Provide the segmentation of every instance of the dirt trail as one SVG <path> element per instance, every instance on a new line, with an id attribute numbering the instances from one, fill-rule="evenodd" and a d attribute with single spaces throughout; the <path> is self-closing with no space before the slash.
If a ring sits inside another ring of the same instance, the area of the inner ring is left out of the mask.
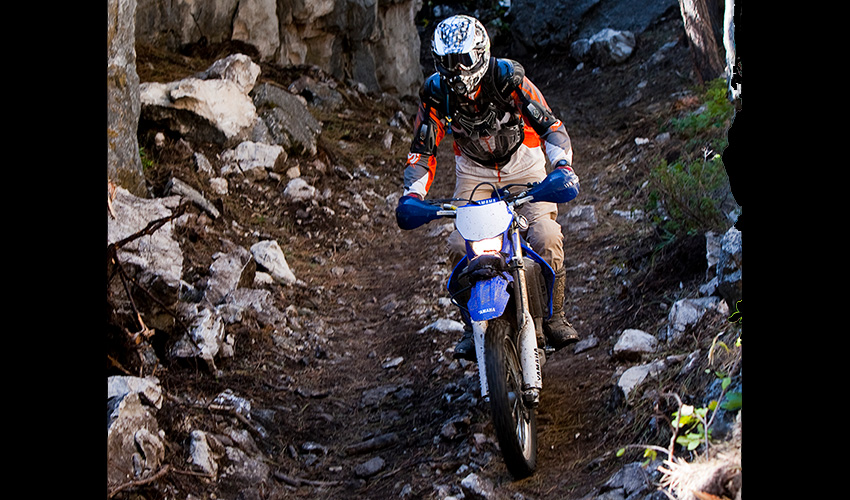
<path id="1" fill-rule="evenodd" d="M 459 337 L 452 333 L 417 333 L 438 318 L 460 318 L 442 302 L 448 270 L 439 222 L 413 231 L 399 231 L 386 197 L 399 191 L 406 145 L 398 141 L 383 158 L 368 158 L 372 176 L 345 183 L 328 172 L 315 174 L 303 163 L 302 170 L 340 193 L 361 193 L 372 210 L 364 217 L 340 218 L 325 225 L 293 225 L 295 208 L 278 199 L 282 185 L 264 192 L 270 222 L 259 231 L 278 239 L 290 255 L 294 273 L 308 285 L 277 291 L 281 309 L 293 306 L 305 331 L 318 324 L 322 334 L 309 352 L 282 352 L 265 331 L 241 330 L 236 358 L 221 365 L 222 373 L 217 379 L 199 367 L 171 366 L 162 377 L 167 391 L 181 398 L 169 400 L 162 412 L 170 435 L 182 435 L 194 426 L 218 431 L 234 424 L 233 420 L 181 404 L 180 400 L 208 399 L 228 388 L 272 415 L 260 422 L 268 433 L 252 435 L 276 475 L 275 484 L 246 486 L 222 479 L 217 484 L 178 474 L 169 479 L 175 490 L 205 498 L 214 491 L 217 498 L 442 498 L 438 491 L 457 493 L 461 479 L 473 471 L 492 482 L 504 498 L 519 492 L 524 498 L 580 498 L 607 478 L 620 463 L 609 458 L 622 443 L 629 416 L 618 410 L 612 378 L 617 367 L 607 355 L 611 339 L 626 327 L 652 330 L 665 314 L 660 304 L 667 281 L 653 278 L 664 275 L 687 288 L 700 276 L 657 267 L 623 278 L 614 270 L 637 267 L 655 240 L 648 228 L 611 215 L 613 209 L 639 208 L 647 193 L 640 190 L 653 156 L 668 154 L 676 147 L 640 155 L 633 139 L 657 135 L 659 126 L 679 103 L 673 94 L 689 87 L 689 62 L 678 19 L 669 20 L 642 37 L 632 62 L 612 68 L 575 70 L 565 57 L 552 56 L 522 63 L 570 132 L 582 191 L 575 203 L 596 206 L 598 221 L 593 230 L 566 234 L 568 281 L 567 315 L 584 337 L 597 336 L 600 346 L 576 355 L 569 349 L 556 353 L 544 367 L 544 388 L 538 417 L 539 441 L 538 473 L 524 481 L 513 482 L 500 459 L 485 405 L 477 399 L 476 367 L 451 362 L 450 351 Z M 325 124 L 325 134 L 366 143 L 385 128 L 386 117 L 355 109 L 355 114 Z M 455 181 L 449 136 L 440 147 L 438 174 L 429 197 L 449 197 Z M 241 186 L 225 204 L 227 216 L 249 228 L 260 207 L 238 207 Z M 364 453 L 349 453 L 349 446 L 390 433 L 397 437 L 389 446 Z M 194 264 L 201 268 L 221 245 L 216 237 L 195 243 Z M 379 456 L 385 467 L 367 479 L 357 477 L 356 467 Z M 660 63 L 647 63 L 664 43 L 679 40 Z M 172 463 L 186 462 L 183 449 L 170 449 Z M 215 222 L 214 230 L 226 235 L 229 219 Z M 193 167 L 174 161 L 167 173 Z M 381 365 L 395 358 L 404 358 L 395 368 Z M 637 96 L 635 105 L 620 104 Z"/>

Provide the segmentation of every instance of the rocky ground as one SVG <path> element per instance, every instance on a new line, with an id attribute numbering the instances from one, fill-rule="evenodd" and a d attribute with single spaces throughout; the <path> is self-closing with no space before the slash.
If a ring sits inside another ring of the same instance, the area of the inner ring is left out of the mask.
<path id="1" fill-rule="evenodd" d="M 660 248 L 661 236 L 648 221 L 632 221 L 613 212 L 644 208 L 649 170 L 660 159 L 675 159 L 684 145 L 675 136 L 663 143 L 654 140 L 670 117 L 695 109 L 697 103 L 688 92 L 694 82 L 680 19 L 676 15 L 639 37 L 635 55 L 623 66 L 578 68 L 565 55 L 549 54 L 520 60 L 571 134 L 582 192 L 575 203 L 595 205 L 597 221 L 590 229 L 566 232 L 567 316 L 585 338 L 596 337 L 598 346 L 577 354 L 566 348 L 546 363 L 539 415 L 539 467 L 534 477 L 514 482 L 502 464 L 484 403 L 478 400 L 475 366 L 451 361 L 451 350 L 458 337 L 455 332 L 421 331 L 436 319 L 460 319 L 443 298 L 448 269 L 442 246 L 447 232 L 439 222 L 407 233 L 396 228 L 394 208 L 410 138 L 410 127 L 388 125 L 399 110 L 410 117 L 412 103 L 363 95 L 342 112 L 316 113 L 324 126 L 316 158 L 291 158 L 276 176 L 261 182 L 231 183 L 229 196 L 212 197 L 223 215 L 215 220 L 199 217 L 179 231 L 187 274 L 205 275 L 224 238 L 247 248 L 260 237 L 279 241 L 301 285 L 271 285 L 279 309 L 289 311 L 290 325 L 303 339 L 299 350 L 276 344 L 269 332 L 248 322 L 238 328 L 235 356 L 218 362 L 216 374 L 201 364 L 168 361 L 156 375 L 168 395 L 157 417 L 169 440 L 166 459 L 173 472 L 150 484 L 117 494 L 119 498 L 434 498 L 461 494 L 461 480 L 474 471 L 503 498 L 581 498 L 593 492 L 629 459 L 615 457 L 616 450 L 632 442 L 666 446 L 671 434 L 659 418 L 676 410 L 662 400 L 625 404 L 614 385 L 620 365 L 609 356 L 615 339 L 626 327 L 656 332 L 676 299 L 694 295 L 705 280 L 705 237 L 698 235 L 678 239 Z M 224 435 L 227 429 L 246 431 L 273 474 L 265 484 L 250 484 L 224 473 L 216 481 L 191 472 L 185 461 L 189 430 L 199 428 Z M 189 156 L 174 138 L 158 149 L 146 135 L 140 139 L 154 162 L 146 174 L 155 195 L 173 175 L 200 186 L 204 185 Z M 219 54 L 166 55 L 140 48 L 137 66 L 142 81 L 171 81 L 207 67 Z M 317 206 L 293 204 L 282 199 L 286 169 L 296 165 L 313 186 L 332 194 Z M 227 390 L 253 403 L 250 423 L 193 402 L 208 401 Z M 450 136 L 441 145 L 437 177 L 430 197 L 449 197 L 454 183 Z M 264 66 L 261 77 L 286 86 L 305 71 Z M 385 445 L 361 450 L 355 445 L 386 435 Z M 703 344 L 712 334 L 694 333 L 688 343 Z M 131 372 L 119 364 L 108 366 L 109 375 Z M 216 158 L 210 145 L 196 144 L 192 147 Z M 715 333 L 723 324 L 703 325 Z M 651 139 L 639 146 L 635 138 Z"/>

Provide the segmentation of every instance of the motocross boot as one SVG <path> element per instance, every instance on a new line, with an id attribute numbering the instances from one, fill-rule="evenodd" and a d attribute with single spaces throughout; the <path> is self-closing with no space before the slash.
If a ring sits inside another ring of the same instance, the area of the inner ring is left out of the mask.
<path id="1" fill-rule="evenodd" d="M 544 322 L 544 332 L 549 343 L 553 347 L 558 350 L 566 346 L 579 340 L 579 335 L 570 323 L 566 319 L 563 307 L 565 298 L 565 268 L 562 267 L 555 275 L 553 291 L 553 309 L 552 316 Z"/>
<path id="2" fill-rule="evenodd" d="M 471 319 L 467 311 L 461 309 L 461 317 L 464 325 L 462 337 L 455 347 L 453 355 L 453 359 L 464 359 L 468 361 L 477 362 L 477 358 L 472 328 L 471 323 Z"/>
<path id="3" fill-rule="evenodd" d="M 477 362 L 474 340 L 471 325 L 465 323 L 462 337 L 455 347 L 453 357 L 455 359 L 464 359 L 468 361 Z"/>
<path id="4" fill-rule="evenodd" d="M 463 359 L 477 363 L 477 359 L 471 323 L 471 319 L 468 313 L 465 309 L 461 308 L 460 312 L 464 326 L 462 337 L 458 342 L 454 350 L 453 359 Z M 454 276 L 449 285 L 449 290 L 454 300 L 461 304 L 465 305 L 469 299 L 469 278 L 461 271 L 458 276 Z M 465 257 L 462 255 L 453 255 L 451 269 L 455 269 L 456 265 Z"/>

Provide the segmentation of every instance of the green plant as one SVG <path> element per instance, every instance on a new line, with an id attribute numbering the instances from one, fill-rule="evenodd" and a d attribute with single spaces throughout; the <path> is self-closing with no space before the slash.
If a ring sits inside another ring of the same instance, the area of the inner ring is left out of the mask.
<path id="1" fill-rule="evenodd" d="M 656 214 L 654 220 L 664 230 L 675 235 L 720 228 L 724 220 L 720 207 L 729 181 L 720 155 L 716 154 L 689 162 L 676 162 L 670 166 L 665 159 L 650 171 L 650 183 L 652 187 L 647 204 L 647 212 Z"/>
<path id="2" fill-rule="evenodd" d="M 139 153 L 143 169 L 146 170 L 154 165 L 154 161 L 148 156 L 144 148 L 145 147 L 139 147 Z"/>
<path id="3" fill-rule="evenodd" d="M 742 406 L 742 392 L 738 391 L 726 392 L 732 382 L 732 378 L 728 374 L 719 371 L 714 374 L 720 379 L 721 389 L 720 403 L 716 400 L 710 401 L 707 407 L 698 408 L 688 405 L 680 404 L 679 410 L 672 414 L 673 420 L 671 424 L 676 434 L 675 442 L 690 451 L 694 450 L 704 443 L 707 450 L 711 435 L 711 425 L 716 414 L 718 408 L 728 411 L 738 411 Z M 724 348 L 728 349 L 725 344 L 721 343 Z M 683 433 L 679 434 L 680 429 Z"/>
<path id="4" fill-rule="evenodd" d="M 670 164 L 664 159 L 650 170 L 650 192 L 646 207 L 648 213 L 655 213 L 654 222 L 665 231 L 677 236 L 696 232 L 723 228 L 724 217 L 720 209 L 721 204 L 729 194 L 729 182 L 721 156 L 716 152 L 725 150 L 727 144 L 726 131 L 734 112 L 734 107 L 727 97 L 726 79 L 720 78 L 711 82 L 699 91 L 698 98 L 702 104 L 697 111 L 684 116 L 670 119 L 668 123 L 670 130 L 682 136 L 686 141 L 679 161 Z"/>
<path id="5" fill-rule="evenodd" d="M 676 443 L 684 447 L 689 451 L 693 451 L 701 444 L 710 439 L 711 431 L 706 424 L 706 417 L 709 411 L 716 409 L 717 403 L 713 400 L 708 407 L 700 408 L 696 408 L 690 405 L 682 405 L 679 411 L 673 413 L 673 420 L 672 424 L 675 430 L 683 429 L 686 432 L 676 438 Z"/>
<path id="6" fill-rule="evenodd" d="M 738 411 L 742 406 L 742 392 L 738 391 L 734 391 L 726 392 L 726 391 L 731 383 L 731 377 L 725 374 L 719 372 L 715 375 L 721 379 L 721 388 L 723 392 L 722 402 L 718 404 L 713 401 L 715 407 L 718 407 L 727 411 Z"/>
<path id="7" fill-rule="evenodd" d="M 673 129 L 689 138 L 711 131 L 724 131 L 733 114 L 734 108 L 727 96 L 727 84 L 725 78 L 719 78 L 710 82 L 702 93 L 701 99 L 704 103 L 699 110 L 684 117 L 671 119 L 671 125 Z"/>
<path id="8" fill-rule="evenodd" d="M 720 408 L 721 408 L 727 411 L 736 411 L 742 408 L 742 392 L 736 391 L 731 391 L 725 395 L 724 401 L 720 404 Z"/>

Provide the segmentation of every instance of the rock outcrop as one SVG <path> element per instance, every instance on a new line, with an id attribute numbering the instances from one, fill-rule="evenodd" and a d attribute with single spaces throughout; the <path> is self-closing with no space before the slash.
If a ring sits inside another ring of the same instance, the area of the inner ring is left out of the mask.
<path id="1" fill-rule="evenodd" d="M 139 79 L 136 68 L 135 36 L 132 27 L 135 23 L 136 0 L 108 0 L 107 49 L 107 167 L 109 179 L 124 187 L 136 195 L 144 195 L 146 191 L 137 137 L 137 129 L 140 111 L 139 88 Z"/>
<path id="2" fill-rule="evenodd" d="M 190 44 L 209 44 L 233 41 L 245 42 L 256 48 L 261 61 L 287 66 L 294 65 L 310 65 L 318 67 L 342 81 L 354 80 L 364 85 L 368 91 L 382 91 L 412 96 L 417 93 L 422 80 L 419 58 L 420 40 L 413 18 L 422 6 L 422 0 L 396 0 L 381 2 L 374 0 L 323 0 L 311 2 L 300 0 L 259 0 L 252 2 L 240 2 L 236 0 L 218 0 L 200 3 L 183 0 L 165 3 L 152 0 L 139 0 L 136 18 L 136 35 L 140 42 L 177 49 Z"/>
<path id="3" fill-rule="evenodd" d="M 640 34 L 661 16 L 670 11 L 670 15 L 678 15 L 678 2 L 674 0 L 580 0 L 554 0 L 550 2 L 537 2 L 533 0 L 512 0 L 511 11 L 513 16 L 512 31 L 516 40 L 529 51 L 548 49 L 568 48 L 571 43 L 579 39 L 589 39 L 603 30 L 609 29 Z"/>

